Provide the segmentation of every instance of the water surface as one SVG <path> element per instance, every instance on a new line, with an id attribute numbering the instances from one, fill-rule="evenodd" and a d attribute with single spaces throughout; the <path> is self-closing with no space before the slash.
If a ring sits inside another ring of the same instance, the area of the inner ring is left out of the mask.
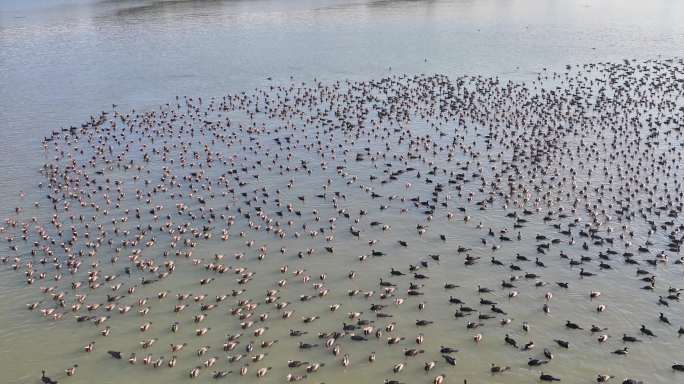
<path id="1" fill-rule="evenodd" d="M 294 81 L 370 80 L 394 73 L 442 73 L 450 76 L 483 75 L 528 82 L 545 68 L 560 70 L 569 64 L 680 56 L 684 53 L 684 3 L 673 1 L 349 1 L 3 1 L 0 5 L 0 170 L 0 214 L 10 216 L 15 205 L 44 200 L 44 191 L 37 189 L 38 171 L 46 159 L 41 149 L 41 139 L 55 129 L 79 124 L 116 103 L 119 110 L 146 110 L 171 101 L 178 95 L 210 97 Z M 0 276 L 0 286 L 5 294 L 0 297 L 0 369 L 4 383 L 38 382 L 40 367 L 59 373 L 78 359 L 82 371 L 68 382 L 118 383 L 124 381 L 187 382 L 186 371 L 122 369 L 101 352 L 82 358 L 81 347 L 97 335 L 79 325 L 48 322 L 24 309 L 24 304 L 36 300 L 36 288 L 26 289 L 22 276 L 4 268 Z M 484 376 L 490 361 L 513 364 L 499 343 L 483 344 L 477 354 L 464 354 L 458 377 L 469 375 L 474 382 L 528 383 L 531 374 L 519 366 L 508 376 L 494 377 Z M 652 303 L 625 300 L 635 294 L 633 285 L 612 280 L 596 282 L 596 288 L 613 294 L 626 303 L 606 320 L 618 328 L 633 328 L 651 316 Z M 646 345 L 621 367 L 626 375 L 653 368 L 666 373 L 672 356 L 682 349 L 676 340 L 667 340 L 660 349 Z M 471 335 L 435 302 L 424 316 L 450 325 L 446 328 L 425 330 L 427 339 L 448 334 L 455 345 L 469 345 Z M 446 262 L 433 278 L 437 281 L 454 280 L 471 288 L 488 275 L 488 265 L 462 270 L 460 261 Z M 601 366 L 592 356 L 583 354 L 581 347 L 567 352 L 566 362 L 554 367 L 554 372 L 566 377 L 580 371 L 586 378 Z M 447 244 L 421 239 L 437 253 L 453 253 L 453 245 L 477 246 L 481 232 L 461 225 Z M 345 371 L 336 366 L 325 373 L 325 382 L 380 381 L 389 374 L 373 370 Z M 573 318 L 589 324 L 591 305 L 579 291 L 556 310 L 559 320 L 581 308 L 582 312 Z M 130 318 L 116 326 L 131 332 L 110 340 L 112 349 L 123 348 L 139 338 L 135 331 L 140 319 Z M 387 241 L 415 235 L 413 227 L 398 220 Z M 186 279 L 175 279 L 170 291 L 184 290 L 204 274 L 189 270 Z M 500 227 L 506 224 L 494 211 L 474 217 L 488 226 Z M 538 344 L 550 341 L 561 328 L 540 327 Z M 536 312 L 538 296 L 521 296 L 519 306 Z M 576 272 L 557 267 L 548 280 L 573 278 Z M 415 254 L 398 249 L 397 264 L 415 263 Z M 333 259 L 310 264 L 310 274 L 329 269 Z M 358 204 L 350 194 L 349 210 L 364 206 L 367 195 L 357 191 Z M 367 285 L 388 266 L 376 265 L 367 270 Z M 352 285 L 339 275 L 331 284 L 344 293 Z M 651 377 L 647 382 L 668 383 L 676 379 L 666 374 Z M 406 379 L 424 377 L 418 363 L 413 365 Z M 531 225 L 524 233 L 532 237 L 549 226 Z M 44 208 L 25 212 L 38 217 L 50 217 L 50 209 Z M 160 311 L 152 321 L 167 324 L 170 314 Z M 360 361 L 365 348 L 352 345 L 350 353 Z M 210 255 L 219 251 L 220 243 L 197 251 Z M 292 353 L 284 345 L 276 345 L 270 354 Z M 416 315 L 408 310 L 403 326 L 408 328 Z M 264 381 L 282 382 L 282 369 Z M 305 248 L 306 241 L 291 242 L 289 249 Z M 531 248 L 505 250 L 507 254 L 535 251 Z M 675 309 L 670 320 L 682 320 L 682 311 Z M 249 289 L 266 290 L 267 280 Z M 268 271 L 269 283 L 277 276 L 272 267 Z M 352 240 L 339 236 L 340 248 Z M 207 320 L 218 327 L 222 320 L 217 317 Z M 21 203 L 19 191 L 28 194 Z M 324 216 L 335 214 L 328 206 Z M 270 240 L 256 236 L 257 243 Z M 10 254 L 4 246 L 0 255 Z M 439 221 L 432 226 L 447 226 Z"/>

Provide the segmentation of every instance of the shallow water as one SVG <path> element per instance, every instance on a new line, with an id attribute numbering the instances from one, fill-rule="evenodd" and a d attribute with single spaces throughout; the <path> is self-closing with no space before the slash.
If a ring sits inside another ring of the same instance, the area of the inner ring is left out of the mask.
<path id="1" fill-rule="evenodd" d="M 392 73 L 442 73 L 455 77 L 465 74 L 492 76 L 529 82 L 545 67 L 561 70 L 566 64 L 684 55 L 684 4 L 676 1 L 634 2 L 457 1 L 295 2 L 191 1 L 84 1 L 42 2 L 6 1 L 0 4 L 0 129 L 1 214 L 8 218 L 16 205 L 45 200 L 45 191 L 37 187 L 40 166 L 49 159 L 42 150 L 41 139 L 60 127 L 77 125 L 115 103 L 120 111 L 153 109 L 178 95 L 217 96 L 264 86 L 316 79 L 329 83 L 341 79 L 376 79 Z M 426 336 L 426 355 L 410 359 L 405 371 L 395 378 L 408 383 L 432 380 L 422 372 L 422 361 L 438 360 L 434 373 L 447 372 L 449 382 L 492 383 L 523 383 L 535 381 L 539 370 L 525 367 L 526 356 L 536 356 L 557 337 L 571 337 L 562 325 L 567 318 L 586 326 L 593 323 L 608 324 L 613 340 L 599 346 L 592 335 L 583 334 L 572 339 L 573 349 L 554 349 L 557 359 L 544 368 L 568 382 L 589 382 L 599 373 L 639 377 L 649 383 L 671 383 L 681 379 L 668 368 L 682 351 L 682 341 L 654 321 L 653 295 L 644 295 L 631 267 L 613 262 L 615 270 L 600 279 L 582 280 L 557 255 L 558 245 L 543 259 L 548 268 L 538 271 L 546 282 L 571 281 L 571 289 L 561 292 L 558 287 L 533 288 L 533 282 L 517 281 L 521 295 L 510 303 L 501 289 L 495 297 L 514 320 L 507 330 L 489 322 L 482 330 L 485 341 L 475 346 L 463 319 L 454 319 L 442 284 L 450 280 L 462 286 L 452 293 L 474 307 L 477 302 L 476 285 L 495 287 L 511 273 L 506 268 L 494 273 L 487 260 L 493 254 L 508 262 L 517 253 L 534 255 L 535 242 L 510 242 L 494 253 L 479 242 L 487 233 L 474 227 L 481 221 L 485 229 L 511 227 L 503 208 L 495 206 L 481 212 L 469 204 L 470 224 L 436 215 L 424 237 L 417 236 L 414 225 L 425 220 L 419 209 L 400 214 L 397 210 L 376 211 L 380 203 L 358 188 L 372 174 L 380 174 L 383 168 L 349 162 L 347 171 L 360 181 L 348 187 L 332 167 L 309 177 L 297 176 L 296 190 L 288 191 L 281 176 L 264 170 L 259 183 L 283 192 L 282 200 L 293 201 L 306 190 L 302 221 L 313 218 L 310 211 L 318 208 L 322 228 L 337 212 L 329 203 L 314 199 L 328 176 L 336 180 L 331 189 L 344 191 L 348 197 L 341 205 L 351 212 L 370 207 L 375 219 L 393 225 L 386 234 L 362 222 L 363 239 L 380 238 L 379 248 L 392 254 L 361 265 L 355 258 L 371 249 L 353 238 L 340 218 L 333 243 L 335 255 L 324 253 L 321 237 L 275 241 L 272 234 L 248 230 L 246 220 L 236 220 L 229 247 L 216 237 L 199 245 L 193 254 L 206 259 L 219 252 L 230 259 L 235 252 L 246 252 L 246 260 L 239 263 L 258 275 L 248 287 L 255 299 L 273 287 L 281 264 L 305 268 L 313 278 L 326 271 L 331 294 L 321 299 L 293 304 L 297 312 L 289 320 L 273 320 L 262 339 L 280 338 L 263 364 L 254 363 L 249 377 L 226 379 L 253 383 L 255 367 L 272 365 L 275 370 L 260 382 L 283 382 L 287 357 L 324 362 L 328 365 L 307 382 L 380 382 L 391 375 L 392 363 L 405 360 L 401 348 L 416 345 L 411 341 L 419 331 Z M 203 324 L 213 329 L 207 337 L 192 337 L 194 309 L 177 315 L 171 311 L 177 292 L 197 293 L 199 280 L 209 275 L 204 269 L 190 267 L 190 261 L 179 257 L 173 278 L 137 290 L 134 297 L 150 297 L 151 312 L 144 319 L 133 313 L 112 320 L 112 335 L 102 339 L 94 325 L 66 320 L 53 323 L 23 308 L 39 298 L 38 284 L 27 289 L 22 275 L 0 267 L 0 369 L 4 383 L 38 382 L 41 367 L 63 382 L 186 382 L 188 369 L 204 360 L 193 355 L 198 345 L 213 345 L 207 356 L 223 356 L 220 346 L 226 333 L 235 333 L 238 321 L 221 308 L 211 312 Z M 329 352 L 320 349 L 300 352 L 284 332 L 293 327 L 311 332 L 301 340 L 316 343 L 315 331 L 337 329 L 346 310 L 366 310 L 374 300 L 346 297 L 347 289 L 378 290 L 377 277 L 386 276 L 390 266 L 405 268 L 432 253 L 441 254 L 443 260 L 427 269 L 426 296 L 391 310 L 406 344 L 389 347 L 382 341 L 343 344 L 353 363 L 345 370 Z M 142 353 L 136 343 L 144 337 L 160 337 L 149 353 L 169 357 L 168 343 L 189 341 L 177 368 L 150 369 L 113 361 L 104 352 L 109 349 Z M 621 361 L 608 353 L 621 346 L 620 333 L 636 334 L 643 322 L 663 337 L 656 343 L 643 343 Z M 537 351 L 530 353 L 508 349 L 502 341 L 505 331 L 523 343 L 528 339 L 519 327 L 523 318 L 531 324 Z M 416 183 L 411 191 L 398 190 L 397 185 L 373 186 L 380 195 L 428 195 L 433 186 Z M 670 265 L 658 269 L 659 286 L 676 285 L 681 281 L 681 267 Z M 459 347 L 457 368 L 445 366 L 434 348 L 443 344 Z M 232 275 L 200 289 L 210 298 L 235 288 Z M 235 235 L 244 229 L 258 245 L 270 246 L 264 262 Z M 541 233 L 560 238 L 547 224 L 532 222 L 520 231 L 525 240 Z M 610 309 L 598 315 L 587 295 L 590 290 L 601 290 Z M 466 268 L 456 246 L 472 247 L 471 255 L 482 256 L 482 263 Z M 316 293 L 290 276 L 287 297 Z M 39 208 L 28 207 L 21 217 L 49 218 L 52 213 L 48 203 Z M 121 267 L 107 265 L 112 249 L 103 249 L 99 256 L 104 274 L 121 272 Z M 541 314 L 542 297 L 548 289 L 555 293 L 550 318 Z M 512 366 L 512 371 L 496 377 L 488 374 L 489 362 Z M 123 172 L 111 176 L 126 178 L 130 194 L 123 207 L 140 204 L 132 197 L 136 184 Z M 684 324 L 682 307 L 673 305 L 667 312 L 674 325 Z M 168 326 L 176 319 L 184 324 L 178 337 L 169 337 Z M 643 244 L 648 227 L 636 226 L 634 244 Z M 310 326 L 301 324 L 301 316 L 322 313 L 322 318 Z M 294 252 L 311 247 L 319 251 L 301 262 Z M 438 325 L 418 330 L 413 324 L 418 319 L 433 319 Z M 79 375 L 67 379 L 60 372 L 78 362 Z M 331 317 L 325 311 L 329 303 L 342 303 L 341 313 Z M 83 354 L 82 345 L 97 339 L 96 353 Z M 142 335 L 136 328 L 145 321 L 153 321 L 153 329 Z M 431 131 L 417 120 L 411 128 L 417 135 Z M 370 349 L 380 354 L 373 366 L 364 362 Z M 167 288 L 170 297 L 159 304 L 154 295 Z M 316 163 L 316 155 L 303 151 L 296 157 Z M 659 232 L 650 239 L 660 246 L 668 240 Z M 348 271 L 357 270 L 358 278 L 352 282 L 345 277 Z M 402 249 L 395 242 L 407 238 L 412 245 Z M 427 301 L 427 309 L 418 313 L 417 302 Z M 92 293 L 94 301 L 103 300 L 104 292 Z M 3 245 L 0 256 L 15 255 Z M 281 256 L 277 249 L 283 245 L 291 251 Z M 249 164 L 262 155 L 247 154 Z M 211 381 L 207 371 L 197 381 Z M 449 240 L 441 242 L 437 234 L 446 233 Z M 153 174 L 162 166 L 152 163 Z M 171 209 L 171 201 L 158 201 Z M 17 192 L 27 192 L 22 202 Z M 231 367 L 223 360 L 219 368 Z"/>

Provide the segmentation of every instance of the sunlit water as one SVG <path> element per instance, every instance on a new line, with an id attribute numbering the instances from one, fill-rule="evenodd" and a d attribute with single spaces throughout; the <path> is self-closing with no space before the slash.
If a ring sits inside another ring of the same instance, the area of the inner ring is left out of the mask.
<path id="1" fill-rule="evenodd" d="M 15 206 L 41 201 L 43 208 L 28 208 L 21 216 L 49 218 L 52 213 L 37 182 L 44 180 L 38 171 L 48 159 L 39 141 L 53 130 L 80 123 L 117 103 L 120 111 L 155 109 L 179 95 L 214 96 L 294 81 L 380 78 L 392 73 L 479 74 L 523 81 L 531 80 L 545 67 L 561 69 L 565 64 L 681 55 L 684 41 L 683 5 L 678 1 L 624 2 L 458 1 L 294 2 L 152 2 L 3 2 L 0 6 L 0 163 L 3 218 L 11 215 Z M 308 177 L 298 175 L 293 192 L 286 188 L 287 179 L 265 171 L 258 182 L 281 191 L 284 202 L 306 193 L 302 220 L 312 222 L 311 209 L 318 208 L 322 227 L 338 213 L 330 203 L 315 198 L 328 176 L 336 181 L 330 188 L 347 194 L 341 205 L 352 213 L 368 207 L 376 220 L 393 225 L 386 233 L 362 223 L 364 241 L 357 241 L 346 228 L 352 223 L 338 221 L 333 254 L 325 254 L 322 237 L 274 241 L 274 235 L 247 229 L 247 220 L 236 220 L 229 245 L 216 237 L 193 250 L 193 256 L 208 259 L 219 252 L 231 260 L 235 252 L 246 252 L 246 259 L 238 263 L 257 274 L 249 286 L 250 297 L 261 299 L 279 278 L 288 278 L 288 300 L 316 291 L 277 271 L 281 264 L 304 268 L 314 278 L 327 271 L 330 295 L 307 303 L 293 302 L 295 313 L 290 320 L 270 320 L 267 334 L 254 340 L 280 338 L 263 362 L 252 363 L 249 377 L 232 376 L 224 380 L 253 382 L 255 368 L 273 365 L 274 369 L 262 382 L 283 382 L 288 358 L 324 362 L 326 366 L 306 382 L 380 382 L 392 375 L 393 363 L 408 360 L 407 369 L 395 378 L 406 383 L 429 382 L 436 373 L 446 373 L 450 382 L 493 383 L 525 383 L 535 381 L 539 372 L 524 365 L 528 356 L 540 357 L 542 347 L 552 347 L 557 358 L 544 369 L 568 382 L 589 382 L 599 373 L 638 377 L 649 383 L 673 383 L 680 379 L 668 367 L 681 356 L 682 346 L 673 329 L 657 326 L 653 295 L 644 295 L 631 267 L 617 263 L 606 278 L 578 281 L 577 272 L 557 257 L 558 245 L 544 259 L 547 269 L 535 270 L 546 282 L 571 281 L 571 290 L 561 292 L 557 286 L 535 288 L 532 281 L 517 282 L 521 295 L 509 304 L 502 289 L 494 297 L 514 320 L 508 329 L 490 321 L 482 330 L 468 331 L 445 300 L 451 294 L 477 307 L 477 284 L 495 287 L 511 273 L 503 268 L 495 274 L 487 259 L 493 254 L 508 263 L 516 253 L 535 255 L 535 241 L 506 243 L 495 254 L 479 243 L 488 228 L 511 227 L 500 205 L 481 211 L 463 201 L 473 219 L 469 224 L 436 216 L 425 236 L 416 236 L 415 223 L 425 221 L 421 211 L 377 210 L 380 203 L 358 188 L 362 181 L 347 186 L 332 167 Z M 236 333 L 238 321 L 220 306 L 201 325 L 213 328 L 208 336 L 194 337 L 196 307 L 176 315 L 172 310 L 177 292 L 206 293 L 209 299 L 237 288 L 231 273 L 200 289 L 199 280 L 211 274 L 190 264 L 190 259 L 177 258 L 178 269 L 172 278 L 137 290 L 133 297 L 150 297 L 148 316 L 112 314 L 112 335 L 103 339 L 91 322 L 77 324 L 68 316 L 54 323 L 26 310 L 24 304 L 38 300 L 40 282 L 27 289 L 22 275 L 3 267 L 0 274 L 0 372 L 4 383 L 38 382 L 42 367 L 61 382 L 188 382 L 187 370 L 211 356 L 225 356 L 220 347 L 226 333 Z M 314 337 L 317 331 L 338 329 L 347 310 L 362 310 L 381 325 L 396 320 L 399 334 L 408 338 L 402 345 L 387 346 L 385 340 L 343 344 L 353 363 L 346 369 L 326 350 L 299 351 L 285 330 L 302 328 L 310 333 L 302 341 L 323 343 Z M 378 300 L 347 297 L 347 289 L 376 290 L 379 275 L 398 283 L 387 274 L 391 266 L 403 269 L 430 254 L 441 254 L 441 261 L 427 268 L 426 295 L 392 310 L 393 319 L 374 319 L 367 307 Z M 170 358 L 169 343 L 189 342 L 175 369 L 132 366 L 105 355 L 108 349 L 144 354 L 137 341 L 158 336 L 159 342 L 148 352 Z M 622 346 L 618 336 L 623 332 L 635 334 L 642 323 L 649 324 L 663 339 L 634 348 L 626 360 L 613 357 L 609 352 Z M 588 332 L 574 338 L 562 326 L 567 318 L 586 326 L 594 323 L 609 327 L 614 340 L 600 346 Z M 428 196 L 433 186 L 417 184 L 412 191 L 400 191 L 401 184 L 378 185 L 374 190 L 384 196 Z M 426 355 L 406 360 L 401 352 L 420 331 L 426 336 Z M 682 270 L 673 264 L 658 272 L 659 286 L 678 285 Z M 520 230 L 526 240 L 540 233 L 561 238 L 537 218 Z M 508 332 L 522 344 L 533 338 L 538 347 L 532 353 L 506 348 L 502 335 Z M 457 367 L 446 367 L 436 350 L 440 344 L 459 348 Z M 381 239 L 377 247 L 391 254 L 362 264 L 356 258 L 371 251 L 364 240 Z M 376 169 L 350 161 L 348 172 L 365 181 L 370 174 L 382 174 L 384 161 Z M 601 290 L 611 309 L 599 316 L 587 296 L 590 290 Z M 270 249 L 264 262 L 236 234 L 245 230 L 258 246 L 266 244 Z M 465 268 L 457 246 L 473 248 L 470 254 L 483 257 L 482 263 Z M 549 290 L 555 292 L 550 319 L 541 312 L 543 293 Z M 132 195 L 136 187 L 130 172 L 116 175 L 127 180 L 130 192 L 125 208 L 139 205 Z M 121 266 L 109 267 L 110 249 L 99 254 L 103 272 L 121 274 Z M 676 305 L 667 312 L 675 327 L 684 322 L 684 312 Z M 513 367 L 501 376 L 489 376 L 490 362 Z M 553 338 L 570 339 L 574 347 L 562 351 L 553 344 Z M 422 370 L 422 361 L 437 360 L 439 365 L 427 377 Z M 316 254 L 299 261 L 294 250 L 317 248 Z M 76 362 L 80 368 L 76 377 L 66 378 L 61 372 Z M 193 354 L 200 345 L 212 345 L 212 350 L 201 359 Z M 303 325 L 300 317 L 317 314 L 323 317 L 311 325 Z M 183 324 L 180 332 L 172 337 L 167 329 L 174 320 Z M 436 325 L 417 330 L 416 319 L 434 320 Z M 419 121 L 410 126 L 418 135 L 431 131 Z M 646 227 L 638 227 L 634 244 L 644 243 Z M 85 355 L 82 346 L 96 339 L 96 352 Z M 169 298 L 159 303 L 154 296 L 160 290 L 170 290 Z M 343 304 L 334 317 L 326 312 L 330 303 Z M 531 323 L 531 337 L 520 330 L 523 319 Z M 447 280 L 462 286 L 451 292 L 442 289 Z M 151 320 L 152 330 L 140 334 L 138 325 Z M 365 363 L 370 350 L 379 353 L 375 364 Z M 316 156 L 303 151 L 296 158 L 315 162 Z M 478 346 L 470 340 L 477 331 L 486 337 Z M 241 199 L 211 203 L 232 205 L 232 215 Z M 240 369 L 221 360 L 218 369 Z M 356 281 L 345 278 L 350 270 L 358 271 Z M 411 245 L 404 249 L 395 242 L 406 238 Z M 262 157 L 258 154 L 249 154 L 248 165 Z M 416 308 L 419 301 L 428 303 L 422 313 Z M 0 256 L 14 255 L 3 245 Z M 159 171 L 162 164 L 150 164 L 151 172 Z M 282 246 L 291 251 L 282 256 L 277 250 Z M 211 381 L 209 371 L 197 380 Z M 439 240 L 438 233 L 447 233 L 447 242 Z M 174 202 L 158 201 L 170 210 Z M 244 353 L 245 339 L 236 353 Z M 103 301 L 104 291 L 93 295 Z M 652 239 L 662 246 L 665 238 Z M 485 231 L 474 227 L 482 221 Z M 20 202 L 19 191 L 28 195 Z"/>

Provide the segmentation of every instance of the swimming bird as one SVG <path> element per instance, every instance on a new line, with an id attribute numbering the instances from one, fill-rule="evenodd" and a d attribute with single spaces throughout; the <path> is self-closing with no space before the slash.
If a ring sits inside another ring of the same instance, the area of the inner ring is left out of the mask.
<path id="1" fill-rule="evenodd" d="M 57 384 L 58 382 L 54 380 L 53 381 L 50 377 L 46 376 L 46 371 L 44 370 L 42 370 L 42 374 L 41 379 L 42 383 L 47 384 Z"/>
<path id="2" fill-rule="evenodd" d="M 542 371 L 539 377 L 541 381 L 547 381 L 551 382 L 556 381 L 561 381 L 561 379 L 557 377 L 553 376 L 549 374 L 546 374 L 543 372 Z"/>

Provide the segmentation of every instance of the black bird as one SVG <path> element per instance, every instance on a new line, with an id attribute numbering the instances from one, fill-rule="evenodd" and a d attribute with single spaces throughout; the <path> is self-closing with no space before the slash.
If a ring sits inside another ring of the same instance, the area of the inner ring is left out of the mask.
<path id="1" fill-rule="evenodd" d="M 662 296 L 659 296 L 658 305 L 663 305 L 669 307 L 669 302 L 665 300 Z"/>
<path id="2" fill-rule="evenodd" d="M 455 366 L 456 364 L 456 358 L 447 354 L 442 354 L 442 356 L 449 365 Z"/>
<path id="3" fill-rule="evenodd" d="M 215 371 L 212 376 L 214 379 L 218 379 L 223 378 L 233 372 L 231 371 Z"/>
<path id="4" fill-rule="evenodd" d="M 491 289 L 486 287 L 482 287 L 478 285 L 478 292 L 481 293 L 491 293 L 494 291 Z"/>
<path id="5" fill-rule="evenodd" d="M 540 380 L 543 381 L 547 381 L 551 382 L 556 381 L 561 381 L 561 379 L 548 374 L 544 374 L 542 371 L 540 375 Z"/>
<path id="6" fill-rule="evenodd" d="M 635 337 L 626 335 L 627 334 L 623 334 L 623 339 L 622 337 L 623 342 L 640 342 L 643 341 Z"/>
<path id="7" fill-rule="evenodd" d="M 580 272 L 580 277 L 588 277 L 595 276 L 595 274 L 590 272 L 586 272 L 583 267 L 582 269 L 581 267 Z"/>
<path id="8" fill-rule="evenodd" d="M 641 325 L 640 332 L 648 336 L 655 337 L 657 337 L 652 331 L 645 327 L 645 325 Z"/>
<path id="9" fill-rule="evenodd" d="M 445 354 L 455 353 L 459 350 L 454 348 L 442 346 L 440 348 L 440 353 Z"/>
<path id="10" fill-rule="evenodd" d="M 583 328 L 579 326 L 579 325 L 568 320 L 566 322 L 566 327 L 570 329 L 583 330 Z"/>
<path id="11" fill-rule="evenodd" d="M 505 336 L 505 342 L 510 345 L 516 348 L 518 347 L 517 344 L 516 340 L 512 338 L 507 334 Z"/>
<path id="12" fill-rule="evenodd" d="M 668 318 L 664 316 L 665 315 L 661 312 L 659 315 L 659 320 L 669 325 L 671 325 L 671 324 Z"/>
<path id="13" fill-rule="evenodd" d="M 528 366 L 538 366 L 549 363 L 548 362 L 548 360 L 541 360 L 533 358 L 529 358 L 528 362 Z"/>
<path id="14" fill-rule="evenodd" d="M 624 348 L 616 350 L 612 352 L 613 354 L 622 355 L 627 355 L 628 353 L 628 347 L 624 347 Z"/>
<path id="15" fill-rule="evenodd" d="M 58 382 L 54 380 L 53 380 L 45 375 L 46 371 L 44 370 L 42 370 L 42 374 L 41 379 L 42 383 L 47 384 L 58 384 Z"/>

